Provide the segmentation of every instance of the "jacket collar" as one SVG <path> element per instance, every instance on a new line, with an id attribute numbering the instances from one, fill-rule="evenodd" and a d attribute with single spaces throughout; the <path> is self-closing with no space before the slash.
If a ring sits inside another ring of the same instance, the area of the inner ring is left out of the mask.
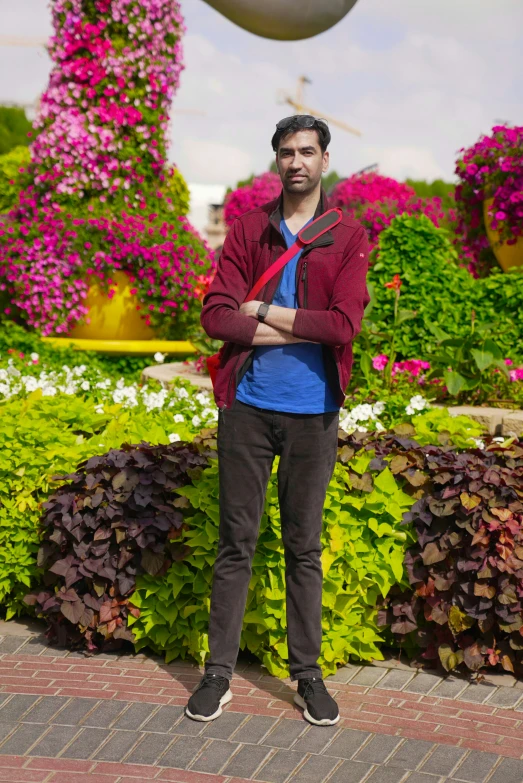
<path id="1" fill-rule="evenodd" d="M 281 236 L 280 224 L 283 217 L 283 192 L 275 203 L 275 207 L 271 213 L 269 219 L 271 225 L 278 233 Z M 331 229 L 319 237 L 313 242 L 306 247 L 304 252 L 309 252 L 312 248 L 333 244 L 334 240 Z M 319 201 L 313 218 L 316 219 L 329 209 L 329 205 L 327 196 L 325 191 L 322 187 Z"/>

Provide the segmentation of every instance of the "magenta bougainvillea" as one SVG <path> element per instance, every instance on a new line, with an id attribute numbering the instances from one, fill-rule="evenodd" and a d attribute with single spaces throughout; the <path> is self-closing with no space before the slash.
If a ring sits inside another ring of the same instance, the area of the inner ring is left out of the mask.
<path id="1" fill-rule="evenodd" d="M 126 271 L 134 284 L 142 317 L 164 336 L 179 336 L 180 326 L 191 322 L 187 312 L 192 310 L 196 320 L 200 293 L 198 280 L 213 268 L 211 250 L 184 218 L 178 218 L 172 166 L 167 165 L 167 133 L 170 107 L 182 69 L 181 48 L 182 20 L 177 0 L 51 0 L 54 31 L 48 47 L 54 64 L 35 125 L 37 134 L 32 146 L 31 181 L 0 233 L 0 295 L 5 315 L 22 321 L 46 335 L 67 333 L 80 319 L 89 317 L 84 302 L 89 284 L 96 276 L 104 285 L 110 298 L 113 294 L 111 273 L 118 269 Z"/>
<path id="2" fill-rule="evenodd" d="M 418 197 L 411 186 L 374 172 L 353 175 L 341 181 L 334 187 L 330 202 L 332 206 L 339 207 L 359 220 L 367 230 L 371 247 L 376 246 L 380 234 L 398 214 L 406 213 L 410 215 L 425 214 L 437 226 L 450 218 L 443 209 L 441 199 L 436 197 L 423 199 Z"/>
<path id="3" fill-rule="evenodd" d="M 483 201 L 489 198 L 494 199 L 490 212 L 492 219 L 492 228 L 499 231 L 502 240 L 512 245 L 523 233 L 523 127 L 494 126 L 490 136 L 483 136 L 470 148 L 461 150 L 461 155 L 458 159 L 455 172 L 461 181 L 456 188 L 456 198 L 459 221 L 459 228 L 479 265 L 488 268 L 496 263 L 485 232 L 483 213 Z"/>
<path id="4" fill-rule="evenodd" d="M 235 219 L 249 211 L 270 201 L 277 197 L 281 193 L 282 187 L 280 177 L 275 173 L 271 172 L 267 172 L 259 176 L 254 177 L 251 183 L 238 188 L 227 195 L 225 200 L 224 211 L 224 219 L 227 226 L 231 226 Z"/>

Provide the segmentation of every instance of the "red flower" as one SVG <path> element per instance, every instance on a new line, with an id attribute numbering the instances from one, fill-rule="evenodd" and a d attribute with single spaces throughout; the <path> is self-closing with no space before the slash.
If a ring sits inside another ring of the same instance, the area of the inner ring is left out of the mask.
<path id="1" fill-rule="evenodd" d="M 395 274 L 392 281 L 390 281 L 384 284 L 386 288 L 398 291 L 401 288 L 402 282 L 400 278 L 399 274 Z"/>

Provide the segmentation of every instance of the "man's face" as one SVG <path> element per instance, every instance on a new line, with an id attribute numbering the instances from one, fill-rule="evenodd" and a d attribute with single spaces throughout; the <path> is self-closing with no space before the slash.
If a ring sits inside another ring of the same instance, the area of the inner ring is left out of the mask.
<path id="1" fill-rule="evenodd" d="M 289 193 L 300 193 L 305 194 L 313 191 L 319 183 L 323 173 L 327 171 L 329 160 L 329 152 L 322 153 L 317 132 L 313 130 L 302 130 L 283 138 L 280 143 L 276 159 L 278 170 L 284 190 Z"/>

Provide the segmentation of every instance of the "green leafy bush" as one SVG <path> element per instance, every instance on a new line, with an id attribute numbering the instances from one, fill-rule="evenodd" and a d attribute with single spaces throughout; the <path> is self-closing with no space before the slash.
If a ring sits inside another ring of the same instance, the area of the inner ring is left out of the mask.
<path id="1" fill-rule="evenodd" d="M 356 458 L 351 471 L 339 463 L 328 489 L 324 517 L 322 564 L 324 569 L 322 666 L 325 673 L 332 673 L 351 656 L 365 661 L 381 657 L 375 609 L 379 595 L 385 596 L 393 584 L 403 580 L 403 558 L 406 545 L 413 538 L 400 526 L 403 513 L 412 506 L 412 498 L 401 491 L 389 470 L 382 471 L 363 485 L 361 474 L 366 472 L 373 453 L 368 453 Z M 130 602 L 140 610 L 140 618 L 131 620 L 138 650 L 146 645 L 166 654 L 166 661 L 188 654 L 203 662 L 208 651 L 207 631 L 212 570 L 217 548 L 219 515 L 218 492 L 218 466 L 214 464 L 192 485 L 176 491 L 187 500 L 186 528 L 180 540 L 189 550 L 183 562 L 174 563 L 162 580 L 144 576 L 137 580 L 138 588 Z M 269 485 L 249 590 L 241 645 L 258 656 L 271 674 L 284 677 L 288 675 L 287 659 L 284 561 L 277 493 L 276 464 Z"/>
<path id="2" fill-rule="evenodd" d="M 191 440 L 200 427 L 208 397 L 189 394 L 185 385 L 170 392 L 151 392 L 147 405 L 141 401 L 130 411 L 111 400 L 100 406 L 92 391 L 67 394 L 55 389 L 51 396 L 43 396 L 41 388 L 23 397 L 17 396 L 0 404 L 0 608 L 5 610 L 7 618 L 26 610 L 22 596 L 35 586 L 42 573 L 36 561 L 41 536 L 40 521 L 42 504 L 58 485 L 52 476 L 68 474 L 86 459 L 119 447 L 125 442 L 138 443 L 147 439 L 156 444 L 167 444 L 172 440 Z M 125 389 L 116 389 L 125 404 Z"/>
<path id="3" fill-rule="evenodd" d="M 165 572 L 173 560 L 180 556 L 180 545 L 169 541 L 180 536 L 183 517 L 173 492 L 189 482 L 197 469 L 207 465 L 207 459 L 192 445 L 184 443 L 176 446 L 125 446 L 102 456 L 93 457 L 66 478 L 70 481 L 60 488 L 44 505 L 44 541 L 38 553 L 38 564 L 44 571 L 45 590 L 39 589 L 25 597 L 25 603 L 35 607 L 35 611 L 49 622 L 48 639 L 64 646 L 84 646 L 91 652 L 124 639 L 133 641 L 132 634 L 127 626 L 129 607 L 128 597 L 134 591 L 136 576 L 143 573 L 157 575 Z"/>
<path id="4" fill-rule="evenodd" d="M 364 333 L 366 350 L 373 346 L 376 354 L 389 343 L 381 333 L 388 335 L 394 320 L 395 296 L 384 286 L 398 274 L 401 280 L 401 306 L 406 312 L 415 313 L 415 317 L 405 319 L 395 336 L 395 349 L 402 358 L 430 359 L 436 348 L 442 329 L 451 337 L 463 337 L 469 333 L 473 314 L 477 325 L 490 326 L 505 357 L 519 362 L 523 357 L 520 335 L 523 329 L 523 270 L 517 270 L 508 274 L 496 271 L 488 277 L 476 280 L 465 268 L 459 266 L 456 252 L 446 231 L 437 227 L 425 216 L 400 215 L 380 235 L 378 247 L 374 254 L 368 277 L 373 293 L 372 313 Z"/>
<path id="5" fill-rule="evenodd" d="M 389 625 L 399 645 L 416 643 L 423 651 L 422 657 L 429 660 L 439 659 L 447 671 L 462 666 L 474 671 L 500 665 L 504 670 L 523 672 L 523 443 L 510 439 L 501 444 L 492 439 L 483 449 L 459 453 L 454 450 L 427 447 L 413 449 L 413 457 L 417 462 L 420 481 L 429 488 L 404 518 L 406 525 L 414 524 L 418 540 L 408 553 L 405 561 L 411 587 L 399 594 L 392 592 L 380 614 L 380 623 Z"/>
<path id="6" fill-rule="evenodd" d="M 32 132 L 32 126 L 26 116 L 24 109 L 16 107 L 12 107 L 0 105 L 0 155 L 5 155 L 18 146 L 28 146 Z"/>
<path id="7" fill-rule="evenodd" d="M 18 194 L 24 188 L 27 178 L 27 167 L 30 162 L 30 153 L 28 148 L 24 146 L 16 146 L 8 152 L 0 156 L 0 214 L 8 213 L 14 207 L 18 200 Z"/>

